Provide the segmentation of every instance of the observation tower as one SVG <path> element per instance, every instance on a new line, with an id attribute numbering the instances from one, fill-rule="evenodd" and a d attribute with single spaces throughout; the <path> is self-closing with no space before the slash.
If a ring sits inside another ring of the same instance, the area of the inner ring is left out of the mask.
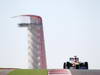
<path id="1" fill-rule="evenodd" d="M 21 27 L 27 27 L 28 31 L 28 63 L 29 67 L 27 68 L 32 69 L 46 69 L 47 68 L 46 59 L 45 49 L 44 40 L 43 28 L 42 19 L 40 16 L 32 15 L 22 15 L 18 17 L 21 17 L 23 20 L 24 21 L 18 24 L 20 28 Z"/>

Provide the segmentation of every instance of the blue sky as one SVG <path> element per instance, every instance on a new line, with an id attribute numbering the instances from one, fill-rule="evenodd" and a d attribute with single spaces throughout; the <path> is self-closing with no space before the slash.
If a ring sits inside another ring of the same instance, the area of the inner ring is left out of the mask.
<path id="1" fill-rule="evenodd" d="M 48 68 L 62 68 L 63 62 L 68 60 L 67 59 L 70 57 L 76 55 L 80 57 L 81 61 L 88 61 L 90 69 L 100 69 L 100 61 L 98 57 L 100 57 L 99 51 L 100 49 L 100 33 L 99 35 L 100 29 L 100 1 L 98 0 L 0 0 L 0 10 L 1 8 L 0 17 L 0 42 L 0 67 L 18 67 L 22 68 L 26 67 L 27 55 L 27 28 L 19 28 L 17 25 L 18 21 L 14 19 L 11 18 L 11 17 L 24 14 L 29 14 L 38 15 L 42 17 L 43 18 L 43 22 L 44 30 L 46 52 L 47 58 Z"/>

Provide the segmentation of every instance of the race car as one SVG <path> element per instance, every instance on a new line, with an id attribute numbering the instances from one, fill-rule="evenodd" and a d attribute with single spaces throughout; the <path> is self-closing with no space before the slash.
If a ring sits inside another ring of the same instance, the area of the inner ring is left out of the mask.
<path id="1" fill-rule="evenodd" d="M 65 69 L 88 69 L 88 62 L 80 62 L 78 57 L 77 56 L 73 56 L 75 57 L 71 57 L 69 60 L 71 61 L 67 62 L 64 62 L 63 67 Z"/>

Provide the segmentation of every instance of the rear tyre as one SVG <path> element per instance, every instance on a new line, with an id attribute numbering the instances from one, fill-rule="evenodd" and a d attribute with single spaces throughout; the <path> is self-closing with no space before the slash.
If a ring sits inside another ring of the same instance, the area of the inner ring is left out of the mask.
<path id="1" fill-rule="evenodd" d="M 76 69 L 80 69 L 80 65 L 76 65 Z"/>
<path id="2" fill-rule="evenodd" d="M 88 62 L 87 63 L 86 61 L 84 66 L 86 67 L 87 70 L 88 68 Z"/>
<path id="3" fill-rule="evenodd" d="M 66 69 L 67 69 L 67 64 L 64 62 L 63 68 Z"/>
<path id="4" fill-rule="evenodd" d="M 69 62 L 67 62 L 67 69 L 70 69 L 71 65 L 71 63 Z"/>

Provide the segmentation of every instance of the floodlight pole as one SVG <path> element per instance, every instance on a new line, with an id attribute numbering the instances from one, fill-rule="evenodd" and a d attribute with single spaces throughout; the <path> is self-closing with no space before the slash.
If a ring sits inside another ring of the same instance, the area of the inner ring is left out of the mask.
<path id="1" fill-rule="evenodd" d="M 30 23 L 20 23 L 19 26 L 22 27 L 27 27 L 28 29 L 28 33 L 29 31 L 28 35 L 29 39 L 28 40 L 28 59 L 29 67 L 27 68 L 32 69 L 46 69 L 47 68 L 46 59 L 45 49 L 44 45 L 45 47 L 44 42 L 44 36 L 43 31 L 42 18 L 40 16 L 28 15 L 22 15 L 23 17 L 26 16 L 30 17 Z"/>

